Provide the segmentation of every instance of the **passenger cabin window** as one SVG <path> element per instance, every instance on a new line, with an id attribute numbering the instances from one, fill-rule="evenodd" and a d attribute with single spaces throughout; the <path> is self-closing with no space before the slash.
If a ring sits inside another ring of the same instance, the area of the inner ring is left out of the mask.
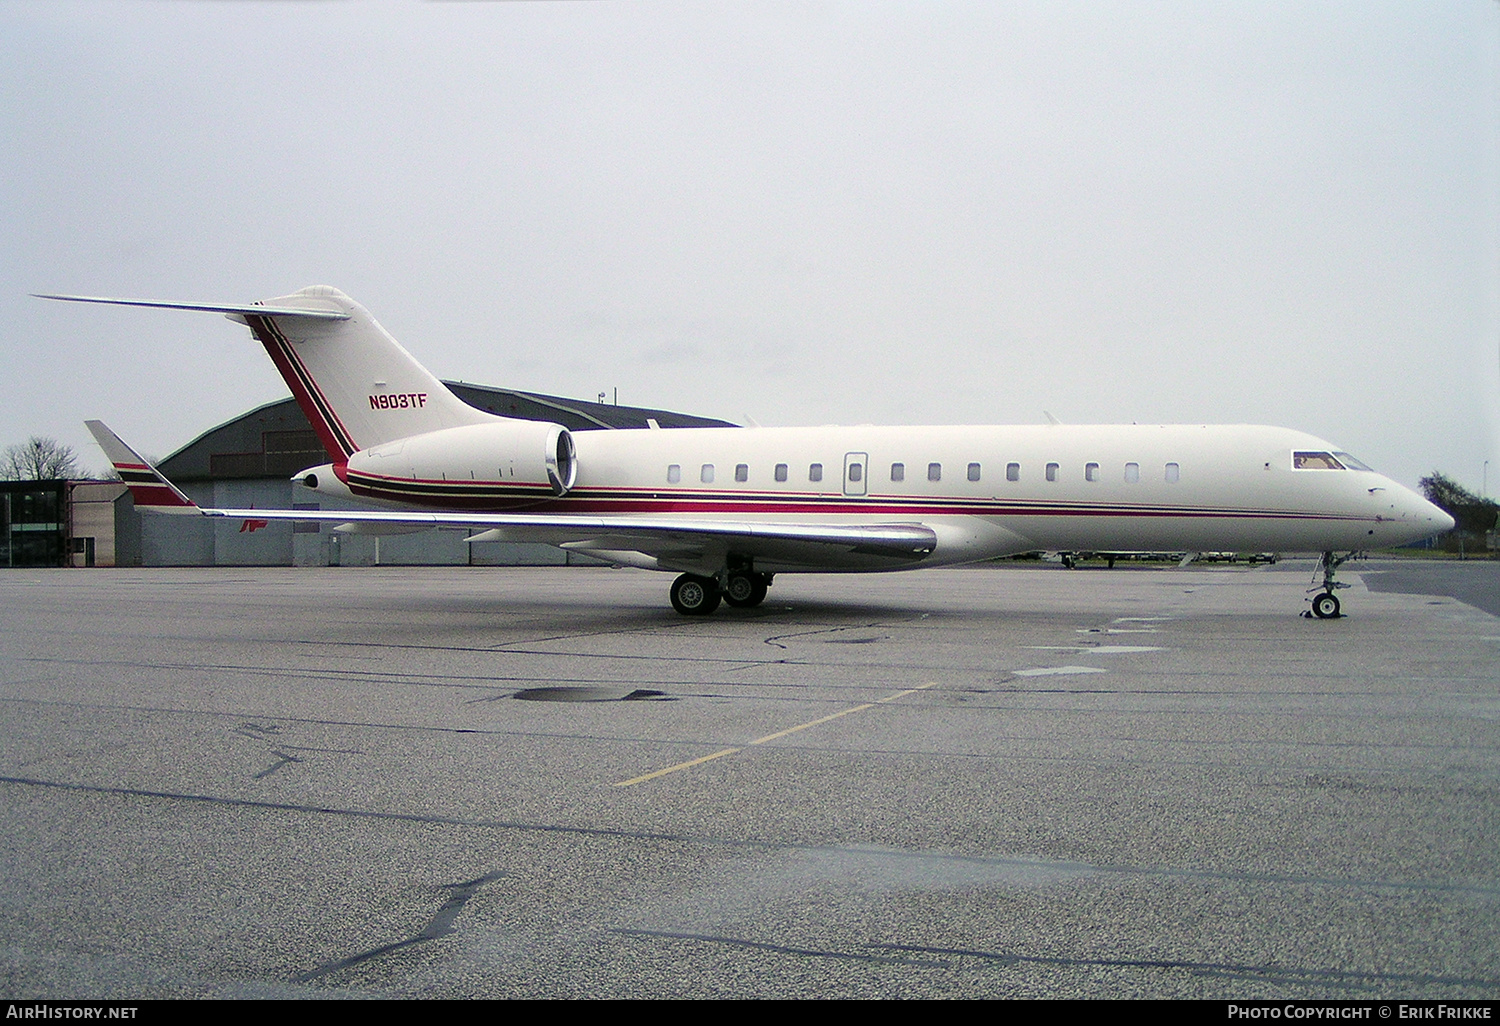
<path id="1" fill-rule="evenodd" d="M 1092 482 L 1096 482 L 1100 480 L 1100 464 L 1091 462 L 1086 464 L 1085 471 L 1086 480 Z"/>
<path id="2" fill-rule="evenodd" d="M 904 464 L 899 462 L 891 464 L 890 477 L 891 482 L 904 482 L 905 472 Z"/>
<path id="3" fill-rule="evenodd" d="M 1057 482 L 1060 468 L 1058 463 L 1047 463 L 1045 469 L 1045 477 L 1048 482 Z"/>
<path id="4" fill-rule="evenodd" d="M 969 463 L 967 469 L 967 479 L 971 482 L 976 482 L 981 480 L 981 465 L 978 463 Z"/>
<path id="5" fill-rule="evenodd" d="M 930 463 L 928 467 L 928 480 L 932 482 L 936 482 L 941 480 L 941 463 Z"/>
<path id="6" fill-rule="evenodd" d="M 1015 482 L 1020 480 L 1020 463 L 1007 463 L 1006 474 L 1007 481 Z"/>
<path id="7" fill-rule="evenodd" d="M 671 464 L 667 469 L 667 479 L 669 483 L 679 483 L 681 480 L 681 466 L 677 464 Z"/>
<path id="8" fill-rule="evenodd" d="M 715 476 L 715 466 L 712 464 L 705 464 L 701 466 L 700 479 L 703 483 L 713 483 Z"/>
<path id="9" fill-rule="evenodd" d="M 1127 483 L 1135 483 L 1139 482 L 1140 476 L 1139 463 L 1130 462 L 1125 464 L 1124 479 Z"/>
<path id="10" fill-rule="evenodd" d="M 1165 465 L 1165 481 L 1168 483 L 1178 483 L 1180 476 L 1180 471 L 1179 464 L 1174 462 L 1170 462 Z"/>
<path id="11" fill-rule="evenodd" d="M 748 481 L 748 465 L 744 464 L 737 464 L 735 470 L 735 481 L 743 483 Z"/>
<path id="12" fill-rule="evenodd" d="M 1295 469 L 1326 470 L 1344 470 L 1344 466 L 1329 452 L 1293 452 L 1293 465 Z"/>
<path id="13" fill-rule="evenodd" d="M 823 478 L 823 465 L 820 463 L 812 463 L 809 468 L 809 481 L 814 482 L 820 482 Z"/>
<path id="14" fill-rule="evenodd" d="M 859 482 L 862 478 L 862 465 L 859 463 L 851 463 L 848 467 L 848 477 L 851 482 Z"/>
<path id="15" fill-rule="evenodd" d="M 780 463 L 775 465 L 774 473 L 774 477 L 777 482 L 786 482 L 788 479 L 788 464 Z"/>

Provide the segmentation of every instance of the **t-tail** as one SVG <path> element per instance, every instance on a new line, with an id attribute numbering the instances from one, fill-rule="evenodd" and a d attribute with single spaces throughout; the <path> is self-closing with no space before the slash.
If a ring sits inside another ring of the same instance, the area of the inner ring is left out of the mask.
<path id="1" fill-rule="evenodd" d="M 359 304 L 331 286 L 311 286 L 277 299 L 246 305 L 201 304 L 55 295 L 40 298 L 121 305 L 220 312 L 247 326 L 266 350 L 334 462 L 343 464 L 356 451 L 412 435 L 504 419 L 468 406 L 420 364 Z"/>

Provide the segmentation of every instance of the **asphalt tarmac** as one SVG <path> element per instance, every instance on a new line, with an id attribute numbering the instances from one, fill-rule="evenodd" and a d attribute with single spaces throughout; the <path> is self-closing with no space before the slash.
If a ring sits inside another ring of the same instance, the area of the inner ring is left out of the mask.
<path id="1" fill-rule="evenodd" d="M 1369 564 L 1356 564 L 1356 568 L 1363 568 L 1366 572 L 1361 574 L 1367 586 L 1376 591 L 1452 597 L 1496 616 L 1500 616 L 1500 560 L 1465 561 L 1402 559 L 1377 561 Z"/>
<path id="2" fill-rule="evenodd" d="M 1491 564 L 1452 564 L 1418 581 L 1399 565 L 1357 563 L 1338 621 L 1300 618 L 1311 562 L 1277 565 L 1065 570 L 1051 565 L 862 576 L 780 577 L 763 607 L 683 619 L 666 606 L 666 575 L 590 568 L 439 568 L 9 571 L 0 578 L 0 989 L 5 998 L 298 997 L 885 997 L 1500 998 L 1500 619 L 1450 596 L 1495 580 Z"/>

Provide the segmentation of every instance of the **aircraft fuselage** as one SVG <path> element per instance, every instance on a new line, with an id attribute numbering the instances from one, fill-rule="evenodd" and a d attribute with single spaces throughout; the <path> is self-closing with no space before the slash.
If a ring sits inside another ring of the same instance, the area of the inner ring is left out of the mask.
<path id="1" fill-rule="evenodd" d="M 416 436 L 356 453 L 328 490 L 394 506 L 599 517 L 685 515 L 697 520 L 870 523 L 921 522 L 938 532 L 938 547 L 923 560 L 852 559 L 842 568 L 819 561 L 816 569 L 894 569 L 959 563 L 1031 550 L 1108 551 L 1285 551 L 1370 548 L 1405 543 L 1443 529 L 1438 510 L 1407 489 L 1372 471 L 1295 458 L 1296 453 L 1333 454 L 1333 445 L 1300 431 L 1248 425 L 850 427 L 586 431 L 572 433 L 577 472 L 567 493 L 558 496 L 541 469 L 540 446 L 529 467 L 481 425 Z M 804 569 L 761 560 L 766 571 Z"/>

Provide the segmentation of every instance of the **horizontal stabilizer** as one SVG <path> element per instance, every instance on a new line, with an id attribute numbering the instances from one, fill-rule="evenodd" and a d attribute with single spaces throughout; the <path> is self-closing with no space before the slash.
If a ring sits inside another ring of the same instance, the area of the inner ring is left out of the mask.
<path id="1" fill-rule="evenodd" d="M 216 304 L 37 293 L 43 299 L 130 307 L 215 312 L 246 326 L 271 358 L 333 463 L 345 463 L 353 453 L 389 442 L 445 429 L 500 422 L 504 419 L 463 402 L 410 355 L 363 307 L 332 286 L 314 284 L 287 295 L 252 303 Z"/>
<path id="2" fill-rule="evenodd" d="M 241 315 L 298 317 L 339 321 L 348 320 L 351 316 L 342 310 L 292 307 L 272 307 L 259 304 L 209 304 L 65 295 L 33 294 L 34 298 L 73 302 L 210 312 Z"/>

